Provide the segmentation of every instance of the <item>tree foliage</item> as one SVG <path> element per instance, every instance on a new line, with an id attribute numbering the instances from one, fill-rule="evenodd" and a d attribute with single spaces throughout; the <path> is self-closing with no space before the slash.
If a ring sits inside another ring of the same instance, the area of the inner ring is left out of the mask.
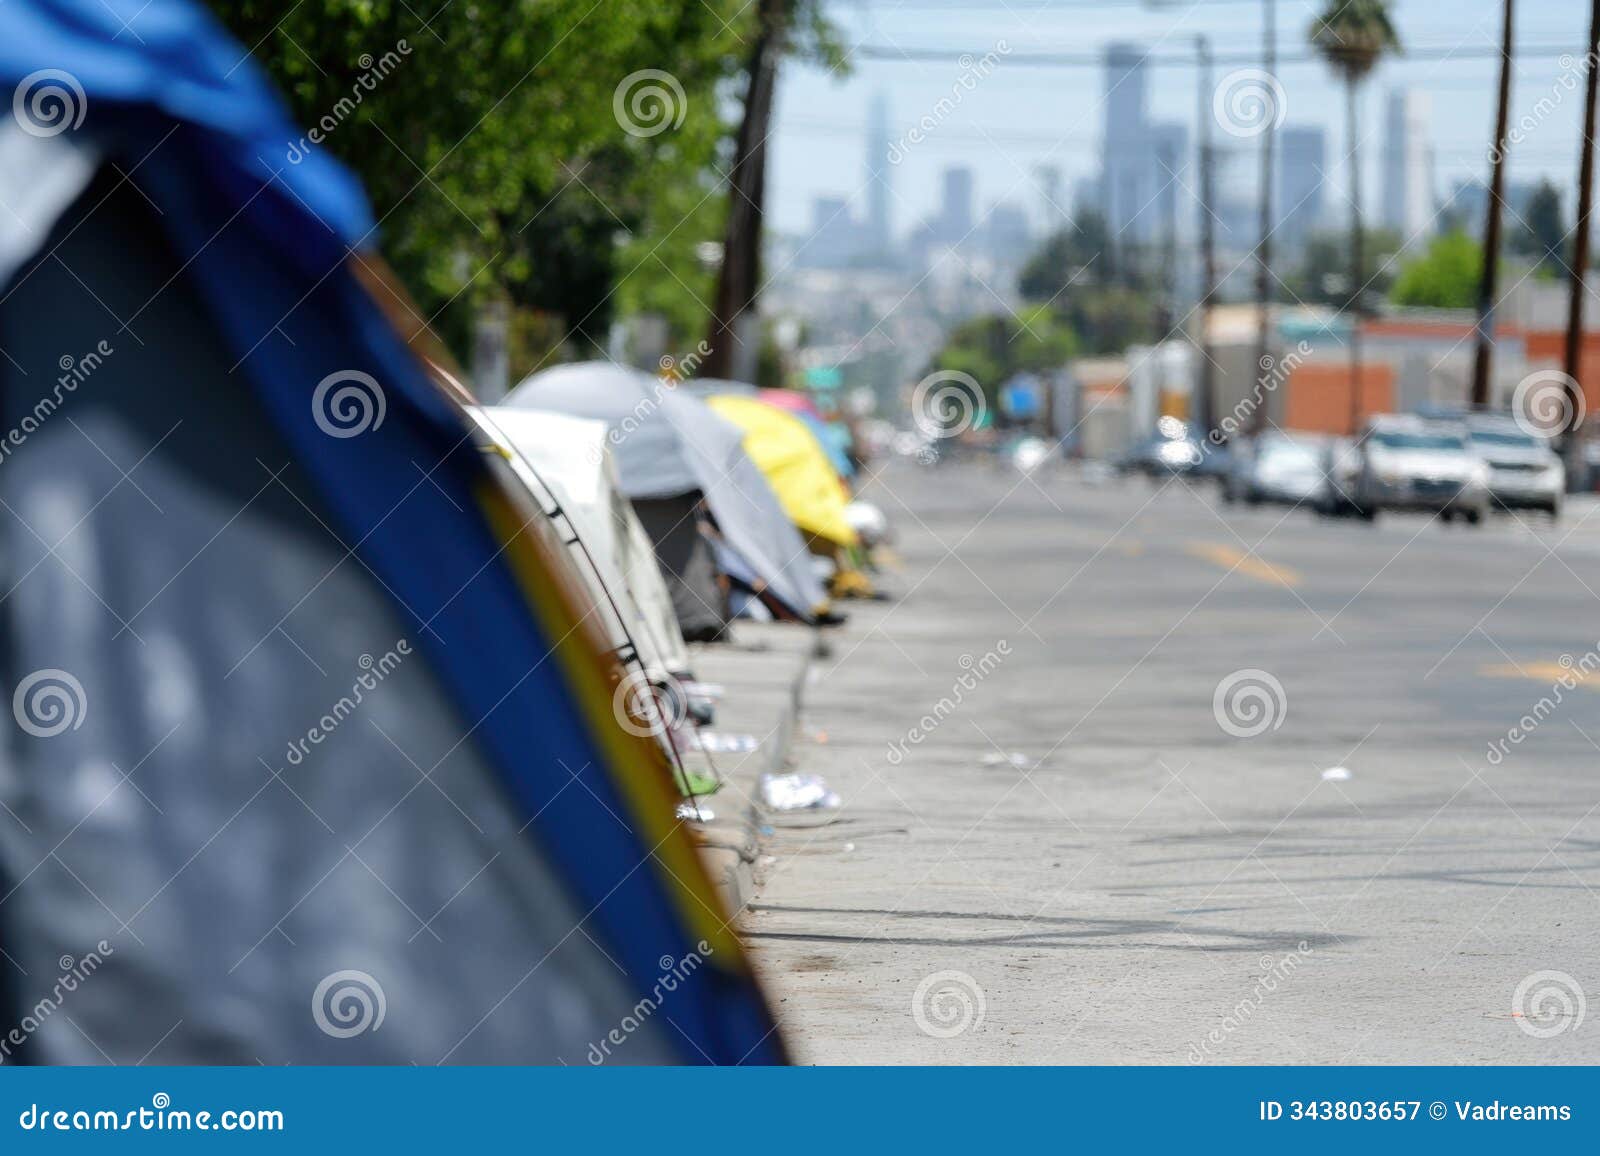
<path id="1" fill-rule="evenodd" d="M 1351 241 L 1346 233 L 1318 233 L 1311 237 L 1299 262 L 1284 278 L 1292 298 L 1297 302 L 1347 308 L 1351 295 L 1350 257 Z M 1362 263 L 1364 286 L 1363 298 L 1369 301 L 1387 293 L 1399 270 L 1400 236 L 1395 232 L 1387 229 L 1363 230 Z"/>
<path id="2" fill-rule="evenodd" d="M 995 314 L 973 318 L 951 331 L 932 368 L 967 373 L 980 384 L 991 407 L 997 404 L 999 388 L 1017 372 L 1038 372 L 1058 369 L 1078 353 L 1078 343 L 1073 333 L 1047 306 L 1032 306 L 1014 314 Z"/>
<path id="3" fill-rule="evenodd" d="M 1509 247 L 1512 252 L 1532 259 L 1542 275 L 1554 276 L 1563 269 L 1565 259 L 1563 251 L 1567 244 L 1568 231 L 1564 221 L 1561 191 L 1547 178 L 1543 178 L 1531 195 L 1524 215 L 1511 232 Z"/>
<path id="4" fill-rule="evenodd" d="M 321 0 L 288 9 L 277 0 L 231 0 L 216 11 L 286 95 L 294 117 L 302 126 L 331 125 L 321 143 L 300 142 L 303 148 L 327 148 L 362 177 L 380 223 L 378 243 L 417 299 L 422 313 L 459 352 L 464 346 L 472 304 L 491 297 L 556 318 L 555 331 L 600 341 L 617 307 L 663 307 L 687 333 L 701 327 L 711 281 L 695 247 L 719 236 L 723 207 L 714 167 L 727 127 L 720 112 L 723 87 L 735 73 L 744 8 L 735 0 L 584 0 L 466 0 L 436 8 L 433 14 L 403 0 Z"/>
<path id="5" fill-rule="evenodd" d="M 1422 255 L 1403 265 L 1390 293 L 1391 300 L 1400 305 L 1439 308 L 1471 308 L 1475 301 L 1482 274 L 1483 257 L 1481 245 L 1463 231 L 1453 231 L 1435 237 Z"/>

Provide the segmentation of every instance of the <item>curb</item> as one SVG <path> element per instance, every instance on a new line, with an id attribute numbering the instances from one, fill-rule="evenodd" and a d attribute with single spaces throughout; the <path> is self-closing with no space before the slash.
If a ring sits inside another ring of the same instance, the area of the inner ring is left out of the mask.
<path id="1" fill-rule="evenodd" d="M 803 646 L 796 646 L 794 627 L 778 627 L 786 633 L 769 635 L 777 645 L 766 654 L 791 660 L 794 669 L 781 684 L 780 699 L 762 722 L 768 731 L 758 749 L 721 768 L 728 785 L 711 800 L 717 817 L 694 831 L 704 865 L 722 897 L 730 922 L 737 918 L 755 895 L 754 870 L 760 847 L 760 829 L 765 824 L 756 796 L 761 775 L 782 772 L 792 754 L 805 688 L 814 660 L 827 651 L 819 629 L 812 628 Z M 706 651 L 698 664 L 706 668 L 706 681 L 723 681 L 711 675 L 725 664 L 715 651 Z M 726 704 L 737 708 L 742 688 L 737 678 L 730 679 Z M 755 634 L 748 627 L 742 634 Z"/>

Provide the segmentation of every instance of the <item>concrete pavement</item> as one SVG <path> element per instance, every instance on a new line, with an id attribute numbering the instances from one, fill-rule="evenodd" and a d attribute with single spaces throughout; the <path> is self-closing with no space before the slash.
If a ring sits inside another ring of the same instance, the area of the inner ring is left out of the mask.
<path id="1" fill-rule="evenodd" d="M 766 849 L 773 858 L 743 925 L 799 1058 L 816 1062 L 1348 1062 L 1567 1062 L 1600 1060 L 1600 1024 L 1576 1022 L 1600 983 L 1600 673 L 1580 680 L 1600 642 L 1600 513 L 1584 502 L 1558 527 L 1499 519 L 1481 531 L 1394 517 L 1371 527 L 1278 509 L 1227 509 L 1182 483 L 1089 485 L 1059 469 L 1028 480 L 1009 470 L 966 464 L 925 470 L 895 465 L 870 488 L 901 534 L 900 602 L 856 608 L 808 693 L 796 754 L 847 797 L 846 819 L 822 830 L 778 832 Z"/>

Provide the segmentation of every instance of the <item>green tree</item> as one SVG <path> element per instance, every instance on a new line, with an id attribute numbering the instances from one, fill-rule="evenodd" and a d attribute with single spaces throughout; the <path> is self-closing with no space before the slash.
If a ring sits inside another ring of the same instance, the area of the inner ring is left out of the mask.
<path id="1" fill-rule="evenodd" d="M 1563 251 L 1568 233 L 1564 222 L 1561 192 L 1548 178 L 1543 178 L 1530 198 L 1525 215 L 1509 241 L 1512 252 L 1534 259 L 1542 276 L 1555 277 L 1564 264 Z"/>
<path id="2" fill-rule="evenodd" d="M 1024 265 L 1019 276 L 1019 288 L 1023 296 L 1030 301 L 1048 302 L 1061 296 L 1069 285 L 1097 285 L 1109 280 L 1111 273 L 1109 232 L 1103 216 L 1094 210 L 1079 209 L 1071 223 L 1045 240 Z"/>
<path id="3" fill-rule="evenodd" d="M 1284 279 L 1290 299 L 1296 302 L 1342 307 L 1348 303 L 1351 295 L 1349 236 L 1334 232 L 1322 232 L 1311 236 L 1297 264 L 1287 272 Z M 1398 270 L 1401 241 L 1398 233 L 1388 229 L 1364 229 L 1362 233 L 1363 252 L 1361 260 L 1368 295 L 1382 296 L 1388 292 Z"/>
<path id="4" fill-rule="evenodd" d="M 1040 372 L 1058 369 L 1078 354 L 1078 343 L 1073 333 L 1049 307 L 1037 305 L 1020 310 L 1017 314 L 985 315 L 968 320 L 952 330 L 933 362 L 931 369 L 959 371 L 972 376 L 980 385 L 991 408 L 997 404 L 999 388 L 1017 372 Z"/>
<path id="5" fill-rule="evenodd" d="M 407 0 L 325 0 L 288 9 L 278 0 L 230 0 L 215 11 L 276 81 L 301 126 L 322 125 L 322 141 L 284 142 L 286 164 L 293 150 L 328 149 L 361 176 L 380 223 L 379 245 L 413 295 L 422 316 L 458 352 L 464 349 L 475 304 L 493 298 L 559 320 L 553 330 L 585 341 L 602 336 L 617 306 L 652 300 L 652 284 L 678 281 L 675 300 L 709 293 L 709 279 L 693 248 L 719 233 L 722 205 L 703 207 L 718 149 L 728 130 L 719 112 L 718 85 L 736 70 L 740 39 L 751 25 L 738 0 L 608 0 L 603 15 L 592 14 L 592 0 L 518 0 L 438 6 L 426 19 Z M 678 317 L 687 334 L 704 319 Z"/>
<path id="6" fill-rule="evenodd" d="M 1457 230 L 1434 237 L 1425 253 L 1403 265 L 1390 293 L 1390 299 L 1399 305 L 1438 308 L 1470 308 L 1473 304 L 1482 273 L 1483 256 L 1481 246 L 1465 232 Z"/>

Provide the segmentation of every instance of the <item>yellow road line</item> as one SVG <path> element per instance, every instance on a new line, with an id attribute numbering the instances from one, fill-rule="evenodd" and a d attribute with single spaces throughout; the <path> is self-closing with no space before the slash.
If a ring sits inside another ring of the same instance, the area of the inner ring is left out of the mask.
<path id="1" fill-rule="evenodd" d="M 1600 679 L 1591 680 L 1591 674 L 1579 667 L 1566 665 L 1556 662 L 1529 662 L 1521 664 L 1495 664 L 1479 666 L 1478 674 L 1482 676 L 1495 678 L 1520 679 L 1549 683 L 1569 681 L 1577 685 L 1587 685 L 1592 691 L 1600 691 Z"/>
<path id="2" fill-rule="evenodd" d="M 1224 544 L 1195 542 L 1188 545 L 1185 551 L 1191 555 L 1264 582 L 1268 582 L 1287 588 L 1293 588 L 1301 584 L 1301 575 L 1291 568 L 1270 564 L 1242 550 Z"/>

